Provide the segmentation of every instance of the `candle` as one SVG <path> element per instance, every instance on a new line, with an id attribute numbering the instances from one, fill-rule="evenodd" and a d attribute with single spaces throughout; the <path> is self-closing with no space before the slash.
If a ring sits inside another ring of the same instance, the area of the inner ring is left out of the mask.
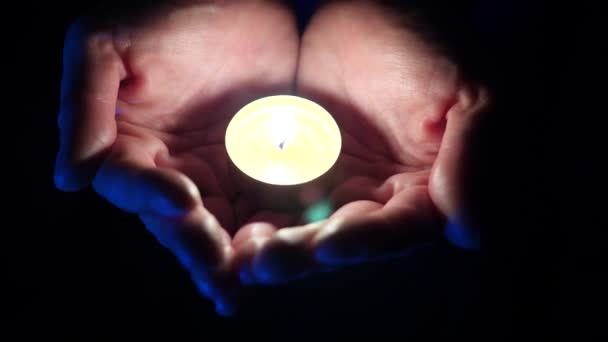
<path id="1" fill-rule="evenodd" d="M 237 168 L 247 175 L 261 182 L 276 185 L 296 185 L 312 181 L 330 170 L 337 160 L 341 149 L 341 137 L 339 127 L 333 118 L 324 108 L 312 101 L 297 96 L 280 95 L 262 98 L 250 103 L 237 112 L 228 125 L 225 138 L 226 148 L 229 156 Z"/>

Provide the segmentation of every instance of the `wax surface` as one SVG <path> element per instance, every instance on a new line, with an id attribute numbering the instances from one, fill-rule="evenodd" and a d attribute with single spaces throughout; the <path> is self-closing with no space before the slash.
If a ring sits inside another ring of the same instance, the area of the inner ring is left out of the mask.
<path id="1" fill-rule="evenodd" d="M 309 100 L 295 96 L 279 95 L 264 98 L 254 101 L 241 109 L 230 122 L 226 134 L 226 149 L 233 163 L 243 172 L 253 178 L 265 183 L 280 185 L 294 185 L 312 181 L 327 172 L 337 160 L 341 149 L 341 137 L 339 127 L 331 115 L 319 105 Z"/>

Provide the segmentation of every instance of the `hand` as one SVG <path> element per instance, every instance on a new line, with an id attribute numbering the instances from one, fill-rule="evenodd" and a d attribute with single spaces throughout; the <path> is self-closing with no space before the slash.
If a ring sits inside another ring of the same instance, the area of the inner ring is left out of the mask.
<path id="1" fill-rule="evenodd" d="M 297 94 L 318 101 L 334 115 L 343 133 L 343 150 L 330 183 L 329 202 L 335 210 L 327 219 L 309 224 L 281 228 L 261 221 L 259 229 L 239 232 L 234 242 L 237 252 L 235 262 L 245 283 L 281 283 L 318 271 L 360 262 L 401 255 L 420 243 L 436 238 L 443 232 L 447 218 L 454 217 L 461 208 L 459 185 L 468 134 L 488 102 L 485 90 L 466 80 L 456 64 L 429 41 L 405 24 L 391 11 L 372 2 L 334 2 L 323 8 L 312 20 L 302 38 L 297 83 Z"/>
<path id="2" fill-rule="evenodd" d="M 233 251 L 229 234 L 258 213 L 258 209 L 239 197 L 223 142 L 225 130 L 232 115 L 250 101 L 261 97 L 291 91 L 295 77 L 299 40 L 295 21 L 288 9 L 277 1 L 206 2 L 183 1 L 130 15 L 119 13 L 78 20 L 67 33 L 64 55 L 61 110 L 59 117 L 61 144 L 57 159 L 55 178 L 57 187 L 66 191 L 76 191 L 92 183 L 98 193 L 119 208 L 137 214 L 159 241 L 174 253 L 191 274 L 200 291 L 215 301 L 219 312 L 229 311 L 230 289 L 235 278 L 229 270 Z"/>

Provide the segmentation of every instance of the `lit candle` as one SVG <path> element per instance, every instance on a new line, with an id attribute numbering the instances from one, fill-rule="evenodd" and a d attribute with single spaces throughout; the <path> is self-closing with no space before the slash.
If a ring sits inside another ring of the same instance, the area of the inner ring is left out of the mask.
<path id="1" fill-rule="evenodd" d="M 226 147 L 229 156 L 238 169 L 247 175 L 261 182 L 277 185 L 295 185 L 312 181 L 330 170 L 337 160 L 341 149 L 341 137 L 339 127 L 333 118 L 324 108 L 312 101 L 297 96 L 280 95 L 263 98 L 250 103 L 237 112 L 228 126 L 225 139 Z"/>

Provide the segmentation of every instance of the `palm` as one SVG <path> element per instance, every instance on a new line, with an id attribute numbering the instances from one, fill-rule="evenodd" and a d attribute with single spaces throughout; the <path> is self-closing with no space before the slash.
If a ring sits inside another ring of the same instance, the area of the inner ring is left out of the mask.
<path id="1" fill-rule="evenodd" d="M 354 5 L 326 9 L 311 25 L 303 39 L 301 61 L 297 86 L 300 93 L 313 98 L 326 105 L 335 116 L 345 135 L 345 141 L 341 162 L 341 174 L 333 192 L 334 203 L 340 208 L 333 216 L 338 217 L 368 213 L 387 207 L 416 207 L 419 215 L 431 221 L 438 216 L 429 194 L 429 176 L 439 148 L 444 127 L 446 113 L 455 102 L 458 81 L 455 67 L 433 50 L 419 37 L 386 19 L 388 15 L 375 8 Z M 358 37 L 355 43 L 347 41 L 347 37 Z"/>
<path id="2" fill-rule="evenodd" d="M 251 100 L 267 95 L 290 92 L 295 76 L 298 39 L 293 20 L 286 10 L 275 5 L 251 6 L 244 4 L 211 12 L 205 7 L 176 10 L 169 16 L 160 17 L 144 28 L 130 32 L 125 62 L 131 73 L 123 83 L 119 94 L 116 148 L 135 158 L 147 158 L 158 167 L 178 170 L 191 179 L 198 186 L 205 207 L 216 216 L 224 228 L 232 232 L 237 225 L 235 203 L 244 203 L 245 216 L 256 215 L 245 202 L 238 201 L 237 188 L 230 171 L 230 165 L 223 143 L 224 133 L 230 119 L 237 110 Z M 240 216 L 239 221 L 248 218 Z"/>
<path id="3" fill-rule="evenodd" d="M 61 113 L 62 145 L 57 157 L 56 182 L 61 189 L 78 190 L 91 181 L 99 194 L 126 211 L 138 213 L 150 231 L 179 258 L 203 293 L 215 300 L 219 311 L 225 311 L 232 286 L 236 270 L 243 281 L 281 281 L 321 267 L 401 252 L 415 241 L 435 235 L 454 202 L 449 198 L 454 179 L 448 179 L 459 157 L 458 146 L 470 120 L 459 113 L 471 110 L 471 100 L 456 66 L 413 32 L 398 25 L 390 13 L 370 2 L 331 2 L 322 8 L 309 25 L 300 45 L 294 18 L 280 2 L 193 2 L 189 5 L 173 5 L 137 21 L 136 26 L 114 24 L 109 34 L 71 33 L 74 50 L 67 54 Z M 231 117 L 244 105 L 259 97 L 291 92 L 318 101 L 335 117 L 343 134 L 343 151 L 333 171 L 289 195 L 301 203 L 283 203 L 285 192 L 259 187 L 234 169 L 224 147 L 224 134 Z M 301 209 L 321 198 L 328 198 L 332 208 L 328 220 L 308 225 Z"/>
<path id="4" fill-rule="evenodd" d="M 336 119 L 343 133 L 344 142 L 341 157 L 325 185 L 335 211 L 325 220 L 319 223 L 285 229 L 273 234 L 251 234 L 250 245 L 237 236 L 238 255 L 236 259 L 241 269 L 241 278 L 246 282 L 279 282 L 303 275 L 320 268 L 399 254 L 415 244 L 436 237 L 453 208 L 454 165 L 460 157 L 456 148 L 461 142 L 462 113 L 471 110 L 472 97 L 455 64 L 413 30 L 399 24 L 393 14 L 370 2 L 336 2 L 323 7 L 309 25 L 302 39 L 296 88 L 299 95 L 315 100 L 328 109 Z"/>

